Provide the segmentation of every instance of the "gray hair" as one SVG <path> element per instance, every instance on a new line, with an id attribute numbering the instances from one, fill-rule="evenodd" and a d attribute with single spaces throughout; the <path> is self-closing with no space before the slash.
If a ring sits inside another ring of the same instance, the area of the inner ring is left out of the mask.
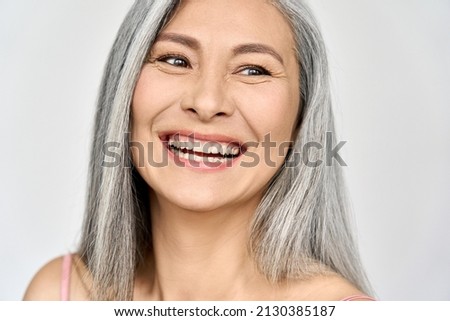
<path id="1" fill-rule="evenodd" d="M 148 51 L 158 34 L 176 10 L 180 0 L 162 1 L 136 0 L 121 26 L 107 62 L 99 94 L 89 170 L 89 183 L 86 211 L 79 253 L 87 267 L 92 281 L 91 298 L 98 300 L 132 300 L 136 268 L 142 261 L 151 244 L 149 203 L 146 184 L 133 167 L 129 147 L 129 141 L 123 139 L 125 134 L 130 132 L 130 107 L 134 89 Z M 364 292 L 370 293 L 370 288 L 363 271 L 352 234 L 341 171 L 338 165 L 310 167 L 301 162 L 294 166 L 282 166 L 271 182 L 254 216 L 249 243 L 249 250 L 261 272 L 272 282 L 277 282 L 311 275 L 329 269 L 343 276 Z M 274 5 L 286 16 L 292 27 L 297 43 L 298 60 L 300 64 L 301 113 L 298 117 L 298 134 L 285 162 L 295 162 L 295 156 L 307 142 L 317 142 L 325 146 L 326 132 L 334 132 L 325 48 L 318 26 L 310 11 L 301 0 L 273 0 Z M 107 167 L 102 165 L 104 160 L 103 147 L 108 142 L 122 142 L 119 147 L 122 166 Z M 324 159 L 324 149 L 313 149 L 311 155 L 317 159 Z"/>

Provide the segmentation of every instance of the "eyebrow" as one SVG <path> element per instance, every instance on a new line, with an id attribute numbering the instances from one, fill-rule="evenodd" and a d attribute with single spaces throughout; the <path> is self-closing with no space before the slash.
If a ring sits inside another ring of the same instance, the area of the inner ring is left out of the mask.
<path id="1" fill-rule="evenodd" d="M 164 32 L 166 33 L 161 33 L 157 38 L 155 42 L 162 41 L 168 41 L 177 43 L 188 47 L 192 49 L 197 50 L 200 48 L 200 44 L 196 39 L 189 36 L 179 34 L 175 33 L 170 33 Z"/>
<path id="2" fill-rule="evenodd" d="M 264 44 L 256 43 L 248 43 L 246 44 L 237 45 L 233 49 L 233 53 L 235 56 L 245 54 L 255 53 L 268 54 L 272 56 L 282 64 L 284 64 L 283 58 L 281 56 L 276 50 L 269 46 Z M 185 35 L 174 33 L 165 32 L 160 34 L 157 38 L 155 42 L 162 41 L 168 41 L 177 43 L 188 47 L 195 50 L 199 50 L 201 46 L 198 40 L 192 37 Z"/>
<path id="3" fill-rule="evenodd" d="M 257 53 L 268 54 L 272 56 L 282 64 L 284 64 L 283 60 L 280 54 L 279 54 L 271 47 L 267 45 L 256 43 L 251 43 L 247 44 L 244 44 L 236 46 L 233 50 L 234 55 L 246 54 L 253 53 Z"/>

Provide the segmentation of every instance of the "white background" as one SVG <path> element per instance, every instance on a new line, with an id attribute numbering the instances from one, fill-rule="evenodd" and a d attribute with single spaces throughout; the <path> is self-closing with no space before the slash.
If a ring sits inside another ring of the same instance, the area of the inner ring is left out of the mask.
<path id="1" fill-rule="evenodd" d="M 358 229 L 358 234 L 363 260 L 380 300 L 450 300 L 450 169 L 450 1 L 446 0 L 313 0 L 311 4 L 321 24 L 329 52 L 336 112 L 341 139 L 348 142 L 342 150 L 347 165 L 346 172 Z M 121 22 L 132 0 L 71 1 L 67 0 L 0 0 L 0 133 L 1 137 L 0 184 L 0 300 L 20 300 L 32 275 L 48 260 L 75 249 L 81 225 L 84 204 L 90 135 L 98 86 L 109 49 Z"/>

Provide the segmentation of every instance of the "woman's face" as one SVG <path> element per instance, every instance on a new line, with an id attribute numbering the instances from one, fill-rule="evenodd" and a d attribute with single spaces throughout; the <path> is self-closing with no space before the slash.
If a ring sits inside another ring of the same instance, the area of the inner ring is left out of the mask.
<path id="1" fill-rule="evenodd" d="M 143 67 L 135 89 L 132 105 L 132 142 L 133 161 L 139 172 L 151 188 L 159 202 L 167 202 L 182 208 L 197 211 L 207 211 L 259 202 L 268 183 L 283 163 L 292 137 L 299 107 L 299 68 L 295 52 L 295 44 L 290 27 L 280 12 L 266 0 L 184 0 L 171 21 L 160 33 L 150 51 L 147 62 Z"/>

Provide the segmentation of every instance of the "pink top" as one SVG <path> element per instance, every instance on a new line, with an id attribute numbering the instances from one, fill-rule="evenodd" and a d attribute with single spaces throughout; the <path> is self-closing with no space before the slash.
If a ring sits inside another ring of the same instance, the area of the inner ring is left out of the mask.
<path id="1" fill-rule="evenodd" d="M 61 301 L 67 301 L 71 298 L 69 297 L 70 289 L 70 281 L 72 261 L 72 256 L 70 253 L 63 256 L 62 269 L 61 284 L 60 289 L 60 293 Z M 341 299 L 341 301 L 355 301 L 362 300 L 377 301 L 373 298 L 368 296 L 360 295 L 354 295 Z"/>

